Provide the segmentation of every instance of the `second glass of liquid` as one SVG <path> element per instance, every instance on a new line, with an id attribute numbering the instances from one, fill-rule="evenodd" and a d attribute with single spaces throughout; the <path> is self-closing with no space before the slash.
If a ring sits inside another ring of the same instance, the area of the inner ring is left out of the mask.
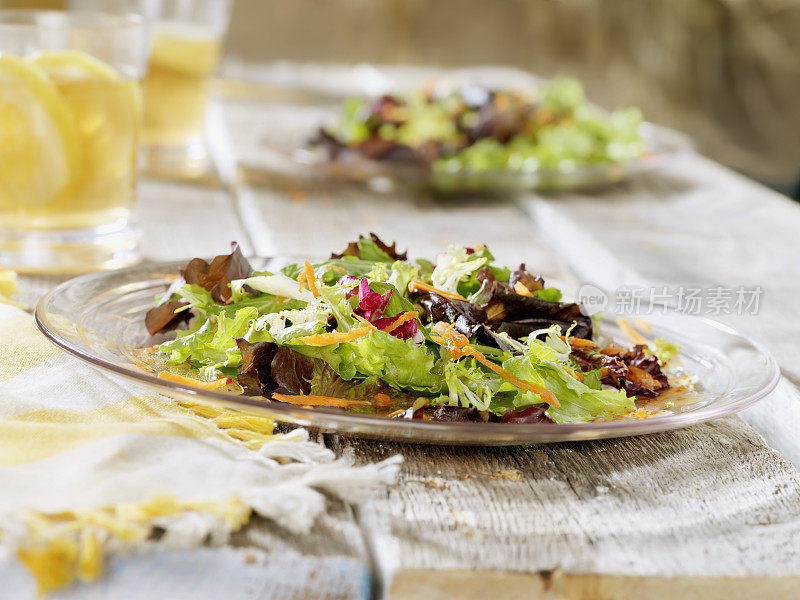
<path id="1" fill-rule="evenodd" d="M 232 4 L 231 0 L 72 0 L 71 6 L 96 8 L 100 6 L 118 11 L 139 13 L 150 22 L 151 40 L 151 53 L 146 75 L 142 83 L 144 96 L 144 118 L 142 136 L 142 169 L 148 175 L 173 179 L 200 179 L 212 171 L 206 135 L 206 117 L 210 83 L 219 66 L 224 38 L 227 32 Z"/>

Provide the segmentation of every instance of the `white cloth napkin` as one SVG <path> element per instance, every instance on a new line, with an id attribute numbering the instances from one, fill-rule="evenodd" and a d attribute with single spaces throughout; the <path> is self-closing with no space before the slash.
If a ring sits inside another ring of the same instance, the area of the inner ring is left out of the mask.
<path id="1" fill-rule="evenodd" d="M 299 535 L 307 531 L 326 507 L 325 493 L 355 503 L 380 486 L 394 481 L 401 457 L 357 467 L 349 457 L 337 457 L 323 445 L 310 441 L 305 429 L 275 435 L 272 420 L 199 405 L 192 406 L 143 392 L 132 385 L 110 377 L 57 350 L 40 334 L 29 315 L 11 306 L 0 306 L 0 545 L 9 561 L 21 560 L 37 580 L 39 593 L 62 588 L 77 580 L 91 581 L 101 576 L 108 555 L 129 555 L 153 548 L 194 548 L 206 543 L 222 544 L 256 513 Z M 156 542 L 150 537 L 156 527 L 164 532 Z"/>

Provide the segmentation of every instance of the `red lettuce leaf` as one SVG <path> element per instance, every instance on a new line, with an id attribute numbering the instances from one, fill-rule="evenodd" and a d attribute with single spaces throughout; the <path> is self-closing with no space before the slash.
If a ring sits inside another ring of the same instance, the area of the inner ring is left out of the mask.
<path id="1" fill-rule="evenodd" d="M 552 419 L 546 414 L 547 404 L 537 404 L 525 408 L 517 409 L 508 409 L 503 415 L 500 422 L 507 423 L 520 424 L 543 423 L 553 423 Z"/>
<path id="2" fill-rule="evenodd" d="M 170 331 L 176 328 L 182 323 L 190 320 L 192 315 L 190 311 L 186 310 L 176 313 L 175 311 L 183 307 L 188 306 L 188 302 L 181 300 L 176 300 L 172 299 L 175 293 L 186 283 L 182 277 L 172 282 L 165 293 L 160 303 L 148 311 L 145 316 L 145 325 L 150 335 L 155 335 L 156 333 Z"/>
<path id="3" fill-rule="evenodd" d="M 218 302 L 226 304 L 230 303 L 232 295 L 229 285 L 233 280 L 247 278 L 252 274 L 253 270 L 247 259 L 243 255 L 237 242 L 231 242 L 231 254 L 216 256 L 210 264 L 199 258 L 192 259 L 181 272 L 186 283 L 199 285 L 211 293 L 213 299 Z"/>
<path id="4" fill-rule="evenodd" d="M 373 291 L 369 286 L 367 278 L 362 278 L 359 283 L 358 288 L 358 305 L 353 312 L 358 315 L 373 323 L 382 316 L 391 298 L 393 291 L 391 289 L 383 295 Z M 354 295 L 351 292 L 350 296 Z"/>
<path id="5" fill-rule="evenodd" d="M 601 379 L 602 383 L 625 391 L 628 397 L 640 396 L 645 397 L 656 397 L 664 390 L 669 388 L 669 382 L 656 358 L 645 355 L 645 346 L 639 345 L 629 350 L 613 347 L 607 348 L 600 352 L 597 348 L 573 347 L 571 357 L 581 371 L 586 372 L 591 370 L 600 369 L 602 374 Z"/>

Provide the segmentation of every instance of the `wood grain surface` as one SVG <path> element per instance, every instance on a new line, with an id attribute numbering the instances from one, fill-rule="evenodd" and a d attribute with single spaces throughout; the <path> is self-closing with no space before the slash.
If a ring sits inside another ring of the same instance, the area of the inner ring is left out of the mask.
<path id="1" fill-rule="evenodd" d="M 364 460 L 374 460 L 400 451 L 406 458 L 401 483 L 383 495 L 359 506 L 358 517 L 386 581 L 408 576 L 407 570 L 468 569 L 535 573 L 556 570 L 567 573 L 646 577 L 797 575 L 800 534 L 800 474 L 779 454 L 766 447 L 756 432 L 735 416 L 673 432 L 614 440 L 517 448 L 480 449 L 401 445 L 342 439 L 338 442 Z"/>

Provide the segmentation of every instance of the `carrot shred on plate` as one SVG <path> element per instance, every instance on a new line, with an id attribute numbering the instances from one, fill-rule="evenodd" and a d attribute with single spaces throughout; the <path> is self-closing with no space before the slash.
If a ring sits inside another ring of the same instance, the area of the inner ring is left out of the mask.
<path id="1" fill-rule="evenodd" d="M 409 292 L 414 292 L 415 290 L 419 290 L 439 295 L 446 298 L 465 301 L 464 297 L 457 293 L 441 290 L 431 285 L 414 278 L 409 284 L 408 287 Z"/>
<path id="2" fill-rule="evenodd" d="M 390 406 L 392 401 L 388 395 L 384 393 L 375 393 L 374 396 L 375 404 L 378 406 Z"/>
<path id="3" fill-rule="evenodd" d="M 376 328 L 373 326 L 357 328 L 347 332 L 333 332 L 318 334 L 298 338 L 296 339 L 310 346 L 324 346 L 348 342 L 358 339 L 365 336 Z"/>
<path id="4" fill-rule="evenodd" d="M 329 270 L 335 270 L 342 273 L 344 275 L 349 275 L 348 271 L 347 271 L 342 267 L 335 265 L 326 265 L 326 269 Z"/>
<path id="5" fill-rule="evenodd" d="M 362 405 L 367 406 L 371 404 L 367 401 L 314 395 L 291 395 L 287 394 L 273 393 L 272 398 L 277 401 L 302 406 L 321 406 L 342 408 L 346 408 L 353 405 Z"/>
<path id="6" fill-rule="evenodd" d="M 596 347 L 596 343 L 594 341 L 581 338 L 571 337 L 570 336 L 568 340 L 565 336 L 560 336 L 561 339 L 567 342 L 570 346 L 579 348 L 584 347 Z"/>
<path id="7" fill-rule="evenodd" d="M 211 390 L 219 389 L 233 382 L 228 376 L 211 381 L 204 381 L 176 374 L 169 371 L 162 371 L 157 374 L 158 378 L 163 379 L 184 385 L 188 385 L 202 389 Z"/>
<path id="8" fill-rule="evenodd" d="M 370 327 L 372 329 L 377 329 L 371 322 L 362 316 L 354 313 L 352 313 L 353 318 L 366 326 L 366 327 Z"/>
<path id="9" fill-rule="evenodd" d="M 383 329 L 384 332 L 389 333 L 395 330 L 402 325 L 407 322 L 418 318 L 419 316 L 418 312 L 414 311 L 406 311 L 401 315 L 392 323 Z"/>
<path id="10" fill-rule="evenodd" d="M 466 356 L 472 357 L 516 387 L 537 394 L 550 405 L 556 407 L 560 406 L 558 399 L 552 392 L 545 387 L 534 383 L 521 380 L 502 367 L 491 362 L 479 351 L 470 345 L 468 338 L 456 330 L 452 324 L 443 322 L 437 322 L 432 329 L 441 337 L 431 338 L 446 347 L 453 360 Z"/>
<path id="11" fill-rule="evenodd" d="M 320 297 L 320 293 L 317 287 L 313 266 L 305 259 L 303 268 L 297 279 L 298 284 L 301 286 L 305 283 L 315 297 Z"/>

